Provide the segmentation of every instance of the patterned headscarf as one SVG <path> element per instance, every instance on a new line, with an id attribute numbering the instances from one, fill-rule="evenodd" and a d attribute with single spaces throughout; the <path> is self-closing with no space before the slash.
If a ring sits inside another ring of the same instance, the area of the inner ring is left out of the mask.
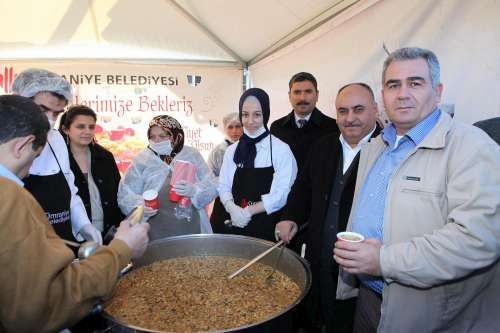
<path id="1" fill-rule="evenodd" d="M 183 149 L 184 143 L 184 132 L 180 123 L 174 118 L 170 116 L 166 115 L 160 115 L 155 117 L 150 121 L 147 134 L 149 138 L 151 128 L 154 126 L 158 126 L 163 129 L 163 130 L 172 134 L 172 147 L 173 149 L 170 155 L 165 156 L 164 160 L 169 164 L 176 155 Z"/>

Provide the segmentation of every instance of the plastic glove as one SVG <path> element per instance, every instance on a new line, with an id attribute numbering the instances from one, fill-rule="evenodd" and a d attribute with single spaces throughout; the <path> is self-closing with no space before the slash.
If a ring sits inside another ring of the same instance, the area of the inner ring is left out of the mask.
<path id="1" fill-rule="evenodd" d="M 248 207 L 244 208 L 244 209 L 235 204 L 234 201 L 230 200 L 224 204 L 226 211 L 230 214 L 231 218 L 232 225 L 238 227 L 243 228 L 247 226 L 250 221 L 252 216 L 249 211 Z"/>
<path id="2" fill-rule="evenodd" d="M 191 198 L 195 195 L 196 191 L 196 185 L 195 185 L 184 180 L 180 180 L 174 185 L 173 189 L 178 195 Z"/>
<path id="3" fill-rule="evenodd" d="M 78 232 L 85 240 L 89 241 L 93 241 L 101 245 L 103 244 L 101 232 L 97 229 L 90 223 L 87 224 L 85 224 Z"/>

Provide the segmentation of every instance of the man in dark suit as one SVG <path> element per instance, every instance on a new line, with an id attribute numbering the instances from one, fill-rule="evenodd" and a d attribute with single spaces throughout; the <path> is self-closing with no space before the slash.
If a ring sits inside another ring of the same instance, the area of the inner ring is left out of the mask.
<path id="1" fill-rule="evenodd" d="M 500 117 L 495 117 L 497 118 L 492 118 L 476 122 L 473 125 L 480 128 L 484 131 L 496 142 L 500 145 Z"/>
<path id="2" fill-rule="evenodd" d="M 343 301 L 335 300 L 338 272 L 338 266 L 333 258 L 332 253 L 337 233 L 345 230 L 351 208 L 361 147 L 381 131 L 376 122 L 378 111 L 371 87 L 363 83 L 353 83 L 340 88 L 336 100 L 337 121 L 341 134 L 333 133 L 322 138 L 310 149 L 310 153 L 302 171 L 291 190 L 282 216 L 283 220 L 276 225 L 276 232 L 279 237 L 287 242 L 291 240 L 297 227 L 309 221 L 309 230 L 307 239 L 306 258 L 311 264 L 313 279 L 311 291 L 305 303 L 308 320 L 316 327 L 326 326 L 326 332 L 351 332 L 355 308 L 355 299 Z"/>
<path id="3" fill-rule="evenodd" d="M 316 108 L 319 93 L 317 89 L 317 82 L 315 78 L 311 73 L 301 72 L 292 76 L 289 82 L 289 99 L 293 108 L 292 112 L 281 118 L 274 121 L 271 125 L 270 132 L 277 137 L 289 145 L 297 162 L 299 174 L 301 171 L 312 144 L 325 135 L 333 133 L 338 133 L 338 128 L 334 119 L 324 115 L 321 111 Z"/>
<path id="4" fill-rule="evenodd" d="M 298 175 L 301 172 L 308 154 L 313 144 L 322 137 L 329 134 L 339 135 L 339 131 L 335 119 L 328 117 L 315 107 L 318 100 L 319 92 L 317 88 L 317 82 L 315 78 L 312 74 L 305 72 L 300 72 L 292 76 L 289 82 L 289 100 L 293 109 L 290 113 L 283 117 L 274 121 L 271 125 L 270 129 L 271 133 L 289 145 L 296 160 L 298 168 Z M 299 253 L 302 245 L 306 239 L 306 232 L 298 234 L 288 247 Z"/>

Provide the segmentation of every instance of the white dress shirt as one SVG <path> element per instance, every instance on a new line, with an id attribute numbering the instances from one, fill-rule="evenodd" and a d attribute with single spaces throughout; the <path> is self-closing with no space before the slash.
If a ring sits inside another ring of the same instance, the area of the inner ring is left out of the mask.
<path id="1" fill-rule="evenodd" d="M 294 111 L 294 116 L 295 122 L 297 126 L 298 127 L 300 128 L 301 126 L 299 122 L 300 119 L 304 119 L 307 123 L 308 122 L 311 116 L 312 112 L 305 116 L 303 117 L 299 117 Z"/>
<path id="2" fill-rule="evenodd" d="M 254 168 L 263 168 L 273 165 L 275 171 L 272 182 L 270 192 L 261 196 L 262 201 L 267 214 L 270 214 L 282 208 L 286 203 L 287 197 L 294 182 L 297 174 L 297 164 L 292 152 L 287 144 L 272 135 L 272 165 L 271 161 L 270 140 L 268 135 L 256 144 L 256 156 L 254 162 Z M 223 162 L 219 176 L 219 182 L 218 191 L 222 204 L 233 199 L 232 190 L 233 179 L 236 171 L 236 165 L 233 160 L 238 141 L 228 147 L 225 153 Z"/>
<path id="3" fill-rule="evenodd" d="M 81 199 L 77 194 L 78 190 L 74 183 L 75 178 L 70 168 L 69 159 L 67 148 L 62 136 L 56 129 L 50 129 L 47 140 L 54 151 L 63 173 L 67 181 L 71 194 L 70 210 L 72 230 L 73 235 L 80 241 L 84 240 L 78 233 L 84 225 L 91 223 L 87 215 L 84 204 Z M 32 166 L 30 167 L 29 174 L 39 176 L 44 176 L 57 174 L 60 170 L 59 166 L 53 155 L 51 150 L 48 144 L 46 144 L 41 153 L 33 162 Z M 50 195 L 50 192 L 58 189 L 47 188 L 47 195 Z"/>
<path id="4" fill-rule="evenodd" d="M 343 153 L 343 175 L 347 171 L 355 157 L 361 149 L 363 145 L 367 143 L 374 132 L 376 128 L 376 126 L 375 126 L 372 131 L 360 140 L 357 145 L 353 148 L 350 146 L 344 138 L 342 134 L 341 134 L 339 139 L 342 145 Z"/>

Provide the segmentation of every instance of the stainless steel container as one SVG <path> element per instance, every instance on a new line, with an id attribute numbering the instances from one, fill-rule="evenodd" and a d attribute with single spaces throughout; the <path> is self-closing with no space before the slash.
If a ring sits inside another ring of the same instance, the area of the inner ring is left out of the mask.
<path id="1" fill-rule="evenodd" d="M 268 241 L 243 236 L 215 234 L 196 234 L 167 238 L 155 241 L 149 244 L 144 256 L 134 262 L 134 267 L 141 267 L 160 260 L 189 256 L 228 256 L 251 259 L 275 244 Z M 277 269 L 292 279 L 301 288 L 301 293 L 294 303 L 280 312 L 262 321 L 246 326 L 233 328 L 225 332 L 249 332 L 253 331 L 264 332 L 274 326 L 273 322 L 278 322 L 306 296 L 311 284 L 311 272 L 307 262 L 292 251 L 286 248 L 282 255 Z M 109 331 L 114 332 L 162 332 L 133 326 L 116 319 L 104 311 L 103 316 L 109 323 Z M 270 265 L 274 264 L 281 250 L 277 249 L 261 260 L 262 263 Z M 273 328 L 274 332 L 278 332 Z"/>

